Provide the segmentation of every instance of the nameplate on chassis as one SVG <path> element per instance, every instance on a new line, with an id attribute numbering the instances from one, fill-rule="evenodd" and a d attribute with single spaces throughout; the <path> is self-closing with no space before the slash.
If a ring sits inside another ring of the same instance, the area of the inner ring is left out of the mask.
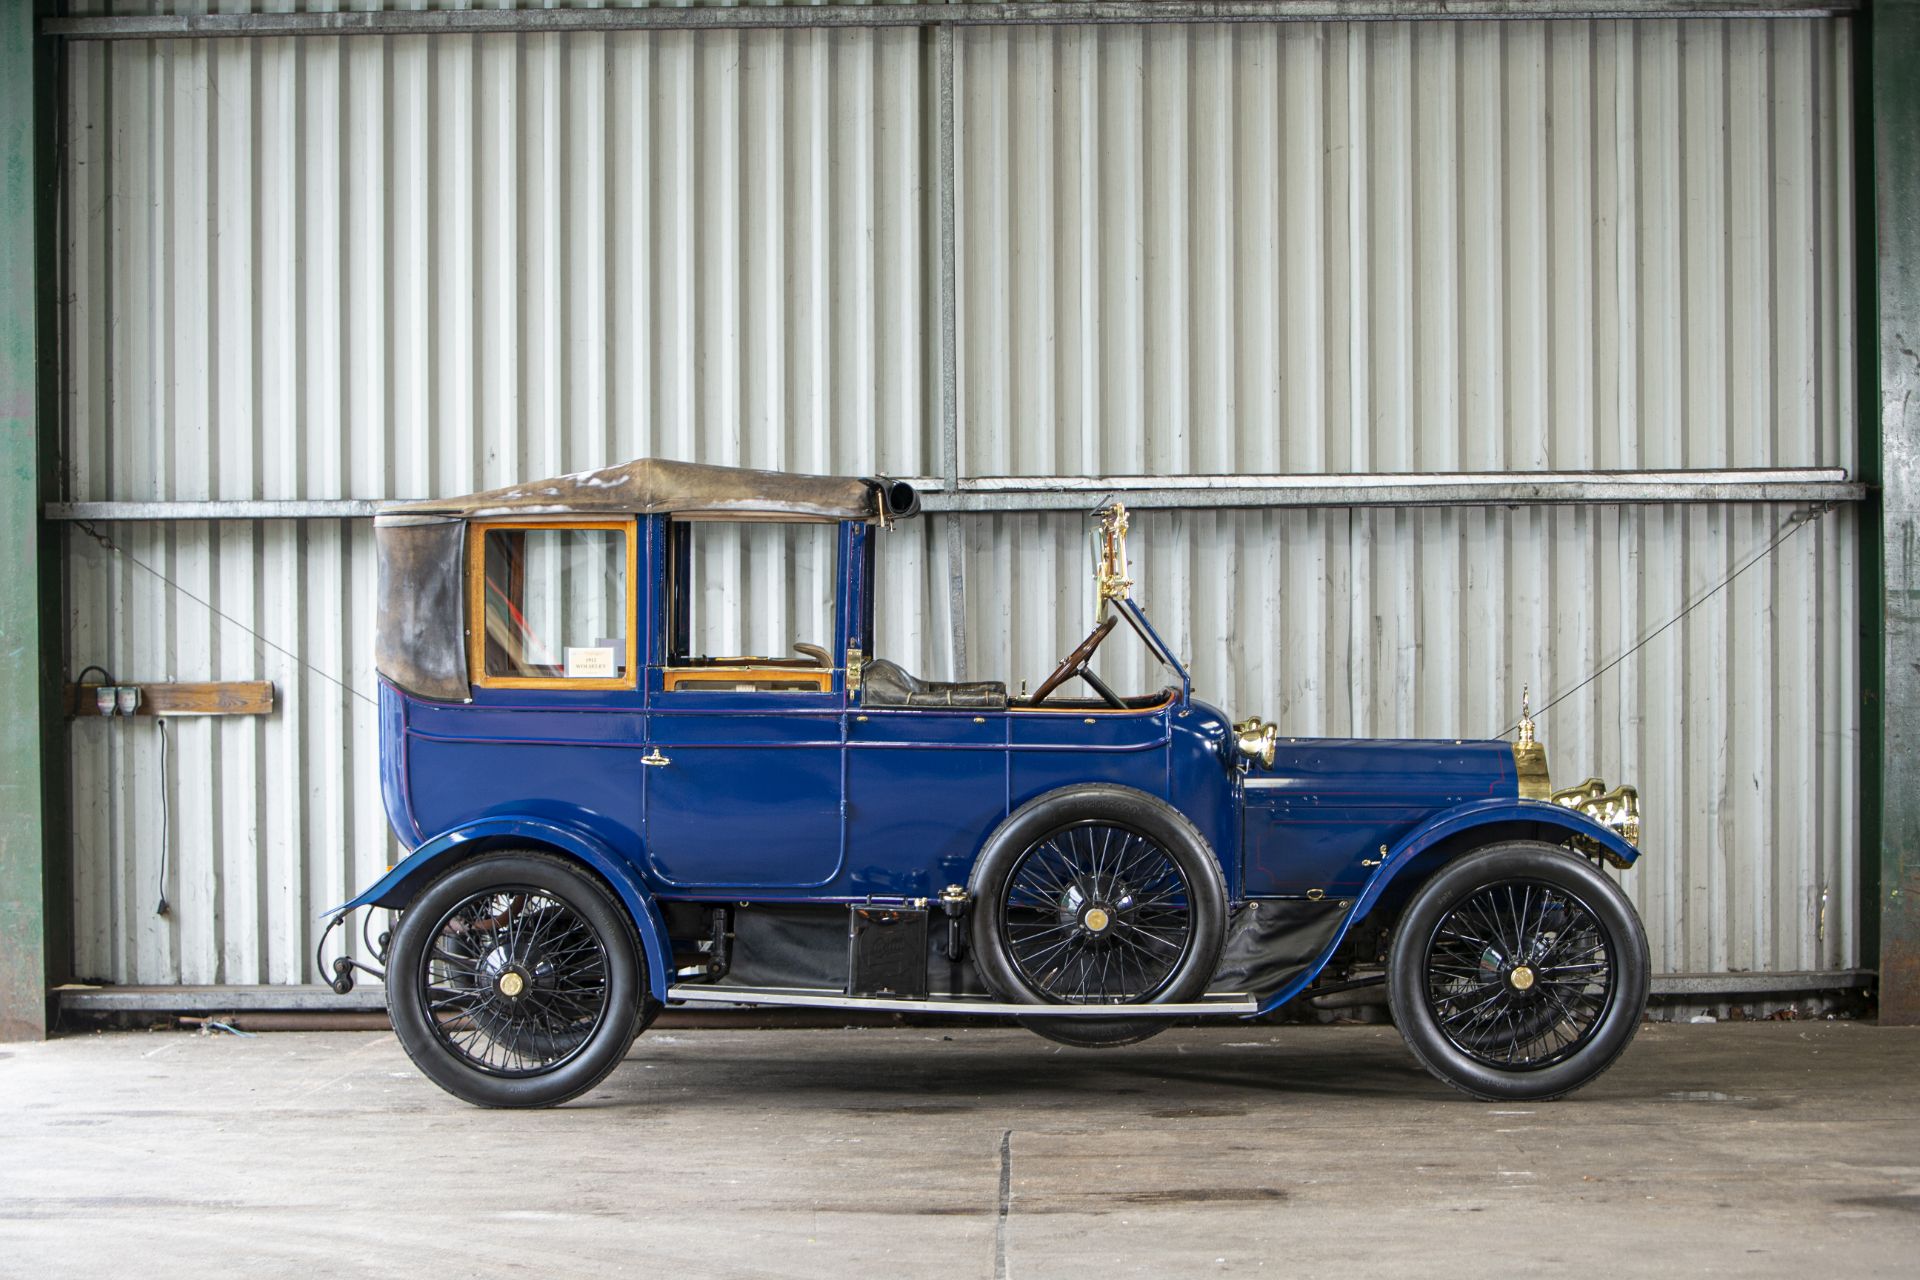
<path id="1" fill-rule="evenodd" d="M 1029 1004 L 1002 1002 L 982 997 L 938 997 L 854 996 L 826 990 L 709 985 L 677 985 L 669 988 L 667 999 L 672 1003 L 874 1009 L 895 1012 L 1077 1018 L 1161 1018 L 1256 1014 L 1260 1002 L 1245 993 L 1211 993 L 1198 1000 L 1178 1003 L 1126 1004 Z"/>

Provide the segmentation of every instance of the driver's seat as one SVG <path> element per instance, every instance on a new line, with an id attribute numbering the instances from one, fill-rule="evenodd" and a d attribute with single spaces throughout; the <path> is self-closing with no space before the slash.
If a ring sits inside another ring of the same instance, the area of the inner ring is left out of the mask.
<path id="1" fill-rule="evenodd" d="M 936 682 L 916 678 L 891 660 L 873 659 L 861 666 L 862 705 L 869 707 L 939 707 L 1004 710 L 1009 704 L 1006 685 L 999 681 Z"/>

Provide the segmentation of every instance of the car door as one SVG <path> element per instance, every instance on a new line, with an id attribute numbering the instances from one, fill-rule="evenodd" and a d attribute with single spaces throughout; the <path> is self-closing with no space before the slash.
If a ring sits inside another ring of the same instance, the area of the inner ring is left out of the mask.
<path id="1" fill-rule="evenodd" d="M 838 694 L 696 688 L 662 691 L 648 714 L 650 752 L 643 755 L 646 847 L 652 873 L 667 884 L 682 889 L 804 889 L 825 886 L 837 877 L 841 863 L 841 717 Z"/>
<path id="2" fill-rule="evenodd" d="M 792 644 L 826 641 L 834 634 L 836 525 L 812 523 L 738 525 L 719 521 L 664 521 L 660 526 L 661 616 L 655 660 L 648 673 L 647 752 L 642 756 L 645 847 L 650 872 L 665 888 L 683 893 L 817 890 L 835 881 L 843 864 L 843 683 L 840 670 L 791 650 Z"/>

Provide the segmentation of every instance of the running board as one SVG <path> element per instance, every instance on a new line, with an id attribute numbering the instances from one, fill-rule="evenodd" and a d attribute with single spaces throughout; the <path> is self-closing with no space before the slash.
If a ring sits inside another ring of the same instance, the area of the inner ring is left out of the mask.
<path id="1" fill-rule="evenodd" d="M 907 1013 L 1018 1016 L 1022 1017 L 1169 1018 L 1214 1015 L 1244 1015 L 1258 1012 L 1258 1000 L 1243 993 L 1210 994 L 1191 1002 L 1117 1005 L 1088 1005 L 1066 1004 L 1038 1005 L 1003 1002 L 981 997 L 932 997 L 854 996 L 826 989 L 762 988 L 740 986 L 674 985 L 667 992 L 668 1003 L 745 1005 L 874 1010 Z"/>

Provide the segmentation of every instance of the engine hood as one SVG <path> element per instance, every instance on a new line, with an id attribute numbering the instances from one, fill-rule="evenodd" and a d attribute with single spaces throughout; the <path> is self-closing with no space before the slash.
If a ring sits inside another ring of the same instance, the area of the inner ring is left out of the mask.
<path id="1" fill-rule="evenodd" d="M 1443 811 L 1476 801 L 1517 797 L 1517 774 L 1511 745 L 1501 740 L 1374 740 L 1278 738 L 1271 765 L 1252 760 L 1242 778 L 1244 883 L 1247 894 L 1338 896 L 1358 890 L 1381 855 L 1378 851 Z"/>

